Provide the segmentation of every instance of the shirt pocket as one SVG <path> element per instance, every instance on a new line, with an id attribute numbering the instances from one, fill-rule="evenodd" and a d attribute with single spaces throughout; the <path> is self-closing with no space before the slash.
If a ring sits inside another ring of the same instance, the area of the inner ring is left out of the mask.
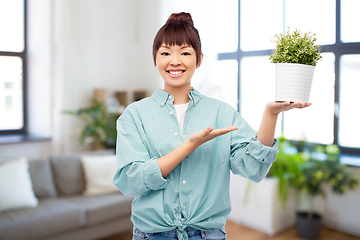
<path id="1" fill-rule="evenodd" d="M 216 169 L 222 165 L 226 161 L 224 160 L 229 159 L 230 149 L 229 143 L 227 135 L 223 135 L 211 140 L 207 142 L 202 145 L 203 153 L 202 157 L 202 161 L 209 165 L 212 169 Z"/>

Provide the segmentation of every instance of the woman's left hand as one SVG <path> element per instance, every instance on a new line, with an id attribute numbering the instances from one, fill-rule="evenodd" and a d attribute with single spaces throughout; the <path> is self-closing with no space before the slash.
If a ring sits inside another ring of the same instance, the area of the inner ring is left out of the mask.
<path id="1" fill-rule="evenodd" d="M 269 102 L 266 106 L 266 110 L 275 115 L 277 115 L 282 112 L 290 110 L 295 108 L 300 109 L 308 107 L 312 105 L 311 103 L 298 102 L 294 102 L 284 101 L 282 102 L 278 101 L 276 102 Z"/>

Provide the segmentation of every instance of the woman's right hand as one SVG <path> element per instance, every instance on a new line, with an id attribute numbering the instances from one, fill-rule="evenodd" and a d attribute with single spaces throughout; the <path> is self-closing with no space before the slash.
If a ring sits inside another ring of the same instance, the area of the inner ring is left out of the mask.
<path id="1" fill-rule="evenodd" d="M 217 137 L 228 133 L 235 130 L 238 130 L 238 127 L 232 126 L 229 127 L 220 129 L 215 129 L 215 130 L 211 127 L 209 127 L 201 131 L 191 134 L 188 140 L 189 142 L 190 143 L 196 147 L 194 148 L 196 148 L 204 143 Z"/>
<path id="2" fill-rule="evenodd" d="M 208 141 L 217 137 L 238 129 L 237 127 L 232 126 L 226 128 L 218 129 L 214 130 L 211 126 L 201 131 L 191 134 L 188 140 L 182 145 L 166 155 L 162 157 L 157 159 L 162 175 L 164 178 L 188 155 L 198 147 L 202 144 Z"/>

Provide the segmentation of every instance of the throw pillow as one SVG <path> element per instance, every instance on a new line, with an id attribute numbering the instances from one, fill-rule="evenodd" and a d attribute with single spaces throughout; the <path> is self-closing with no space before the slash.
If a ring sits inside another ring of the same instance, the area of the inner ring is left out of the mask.
<path id="1" fill-rule="evenodd" d="M 28 169 L 29 167 L 27 159 L 24 157 L 19 159 L 6 162 L 0 165 L 0 212 L 12 209 L 28 207 L 36 207 L 38 203 L 38 199 L 36 198 L 32 188 L 32 184 L 30 176 Z"/>
<path id="2" fill-rule="evenodd" d="M 33 186 L 33 188 L 35 195 L 38 199 L 43 198 L 52 197 L 56 197 L 57 195 L 56 188 L 54 183 L 53 176 L 49 159 L 47 158 L 39 158 L 35 159 L 30 159 L 28 160 L 29 164 L 29 171 Z"/>
<path id="3" fill-rule="evenodd" d="M 113 182 L 113 178 L 116 172 L 117 168 L 116 155 L 109 155 L 107 156 L 82 156 L 81 159 L 85 176 L 85 191 L 82 193 L 85 195 L 94 195 L 105 194 L 119 191 Z"/>
<path id="4" fill-rule="evenodd" d="M 65 156 L 55 156 L 51 157 L 51 163 L 53 171 L 54 179 L 57 189 L 58 194 L 61 196 L 69 195 L 80 194 L 84 191 L 85 187 L 85 179 L 82 166 L 80 159 L 80 156 L 75 156 L 71 155 L 69 156 L 63 155 Z"/>

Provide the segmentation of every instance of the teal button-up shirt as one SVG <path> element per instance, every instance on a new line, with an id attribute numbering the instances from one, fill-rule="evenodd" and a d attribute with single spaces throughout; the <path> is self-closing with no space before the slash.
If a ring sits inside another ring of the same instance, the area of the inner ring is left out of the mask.
<path id="1" fill-rule="evenodd" d="M 114 183 L 124 195 L 135 195 L 132 205 L 132 214 L 131 219 L 135 228 L 144 232 L 151 233 L 167 231 L 177 228 L 179 239 L 187 239 L 187 235 L 184 230 L 187 226 L 200 230 L 206 231 L 223 230 L 231 208 L 229 193 L 230 170 L 235 174 L 240 175 L 255 182 L 261 181 L 266 175 L 276 157 L 277 147 L 276 139 L 273 147 L 264 146 L 256 137 L 251 127 L 246 123 L 235 109 L 223 102 L 205 96 L 194 90 L 189 92 L 189 106 L 186 112 L 183 127 L 183 134 L 182 139 L 173 103 L 174 97 L 165 91 L 158 89 L 149 97 L 129 105 L 117 121 L 117 147 L 116 152 L 118 169 L 114 177 Z M 238 130 L 216 138 L 205 143 L 191 153 L 167 176 L 163 179 L 157 160 L 183 144 L 191 134 L 203 130 L 210 126 L 216 129 L 232 126 L 238 126 Z"/>

